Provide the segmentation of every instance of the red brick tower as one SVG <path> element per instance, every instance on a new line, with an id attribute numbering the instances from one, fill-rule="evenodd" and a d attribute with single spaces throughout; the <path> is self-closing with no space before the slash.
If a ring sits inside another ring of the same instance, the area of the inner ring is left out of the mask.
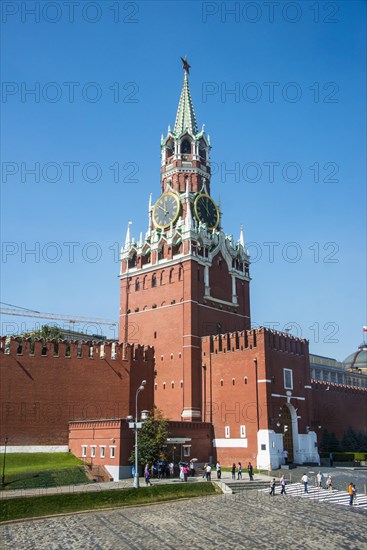
<path id="1" fill-rule="evenodd" d="M 238 243 L 221 230 L 221 213 L 210 195 L 210 141 L 203 128 L 199 132 L 190 92 L 188 77 L 190 66 L 183 59 L 184 79 L 174 129 L 168 128 L 167 136 L 161 140 L 161 194 L 155 204 L 149 203 L 149 226 L 144 240 L 141 234 L 138 243 L 131 237 L 129 221 L 124 247 L 121 252 L 120 340 L 154 345 L 155 351 L 156 370 L 155 391 L 155 404 L 172 420 L 202 420 L 202 385 L 201 336 L 250 328 L 249 281 L 249 258 L 245 248 L 242 227 Z"/>

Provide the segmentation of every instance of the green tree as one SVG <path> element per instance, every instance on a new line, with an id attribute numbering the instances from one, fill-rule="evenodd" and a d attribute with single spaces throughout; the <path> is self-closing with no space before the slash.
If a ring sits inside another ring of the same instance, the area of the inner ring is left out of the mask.
<path id="1" fill-rule="evenodd" d="M 168 435 L 168 421 L 163 416 L 162 412 L 158 410 L 154 410 L 151 414 L 142 424 L 142 428 L 138 430 L 138 461 L 140 465 L 151 464 L 158 460 L 166 460 L 165 452 L 165 448 Z M 130 461 L 133 465 L 135 461 L 135 446 L 130 457 Z"/>
<path id="2" fill-rule="evenodd" d="M 34 343 L 36 339 L 42 339 L 44 348 L 45 349 L 46 344 L 46 340 L 56 340 L 54 349 L 55 353 L 58 353 L 58 344 L 57 340 L 62 338 L 62 334 L 60 328 L 44 325 L 39 330 L 25 333 L 21 336 L 31 339 L 31 352 L 34 352 Z"/>

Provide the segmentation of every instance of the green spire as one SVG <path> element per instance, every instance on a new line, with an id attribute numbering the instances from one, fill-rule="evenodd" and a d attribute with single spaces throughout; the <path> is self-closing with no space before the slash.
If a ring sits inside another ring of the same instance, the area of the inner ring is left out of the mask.
<path id="1" fill-rule="evenodd" d="M 174 133 L 178 136 L 183 134 L 187 129 L 195 136 L 198 132 L 198 125 L 197 127 L 196 117 L 190 92 L 188 78 L 188 70 L 184 67 L 185 71 L 184 76 L 184 80 L 179 103 L 176 118 L 174 129 Z"/>

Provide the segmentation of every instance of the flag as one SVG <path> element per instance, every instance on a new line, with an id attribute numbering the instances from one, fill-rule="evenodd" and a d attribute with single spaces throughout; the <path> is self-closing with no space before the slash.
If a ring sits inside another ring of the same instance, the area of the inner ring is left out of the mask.
<path id="1" fill-rule="evenodd" d="M 363 326 L 363 332 L 367 332 L 367 326 Z"/>

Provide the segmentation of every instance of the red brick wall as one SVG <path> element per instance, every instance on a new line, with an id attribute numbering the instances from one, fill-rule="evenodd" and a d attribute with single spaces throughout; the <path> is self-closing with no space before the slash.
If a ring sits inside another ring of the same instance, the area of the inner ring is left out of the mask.
<path id="1" fill-rule="evenodd" d="M 320 432 L 322 433 L 326 428 L 329 432 L 334 432 L 339 440 L 340 440 L 348 428 L 352 427 L 354 431 L 359 432 L 367 433 L 367 390 L 360 388 L 348 388 L 344 386 L 324 382 L 312 381 L 312 389 L 314 408 L 314 414 L 317 421 L 317 425 L 321 426 Z"/>
<path id="2" fill-rule="evenodd" d="M 30 355 L 30 342 L 23 341 L 22 354 L 17 353 L 18 343 L 12 339 L 10 354 L 4 353 L 4 339 L 2 339 L 0 377 L 1 414 L 0 419 L 1 437 L 8 436 L 10 445 L 68 445 L 68 422 L 75 419 L 124 417 L 135 411 L 135 392 L 142 380 L 147 379 L 146 389 L 139 394 L 139 409 L 151 410 L 153 406 L 154 376 L 153 349 L 140 346 L 116 345 L 116 360 L 111 359 L 111 345 L 105 345 L 105 359 L 100 358 L 98 345 L 94 345 L 93 358 L 89 358 L 89 344 L 82 344 L 82 357 L 77 357 L 78 346 L 75 342 L 71 344 L 70 357 L 65 356 L 65 343 L 59 343 L 59 357 L 53 357 L 54 344 L 49 341 L 47 355 L 41 355 L 42 343 L 36 341 L 34 355 Z"/>

